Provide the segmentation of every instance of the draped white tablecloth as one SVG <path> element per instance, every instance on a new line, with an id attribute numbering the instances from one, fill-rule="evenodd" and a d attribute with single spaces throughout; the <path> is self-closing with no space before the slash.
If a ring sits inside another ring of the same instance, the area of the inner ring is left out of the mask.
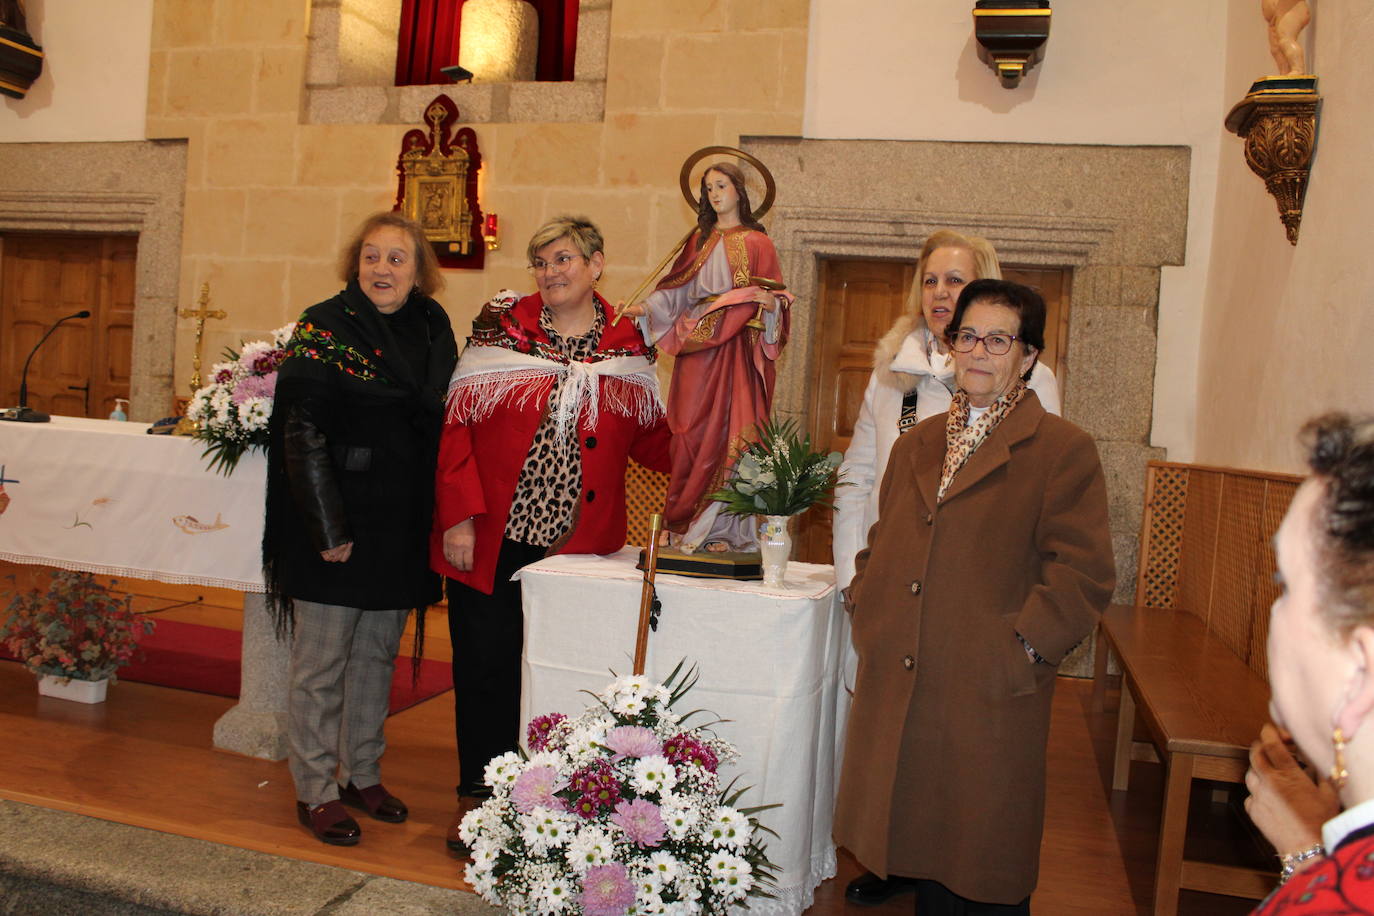
<path id="1" fill-rule="evenodd" d="M 174 583 L 193 583 L 251 592 L 264 591 L 261 562 L 266 459 L 259 451 L 245 456 L 230 477 L 207 471 L 203 444 L 187 438 L 145 435 L 145 424 L 55 416 L 50 424 L 0 422 L 0 487 L 9 500 L 0 516 L 0 559 Z"/>
<path id="2" fill-rule="evenodd" d="M 645 673 L 662 680 L 682 658 L 699 666 L 701 678 L 685 702 L 687 708 L 702 708 L 730 720 L 714 729 L 740 749 L 740 761 L 721 770 L 727 783 L 738 771 L 741 785 L 753 786 L 740 805 L 782 802 L 784 807 L 762 813 L 760 821 L 780 834 L 768 842 L 769 857 L 781 867 L 778 900 L 751 901 L 749 913 L 799 914 L 812 903 L 815 886 L 835 873 L 835 852 L 830 833 L 843 730 L 840 675 L 842 613 L 833 601 L 833 568 L 795 562 L 788 567 L 785 590 L 765 588 L 761 583 L 739 583 L 659 574 L 656 585 L 663 608 L 658 631 L 650 635 Z M 634 569 L 637 548 L 627 548 L 609 557 L 578 555 L 551 557 L 520 571 L 526 620 L 521 729 L 535 716 L 551 712 L 579 713 L 591 700 L 579 690 L 600 691 L 611 679 L 610 673 L 630 674 L 641 593 L 641 573 Z"/>

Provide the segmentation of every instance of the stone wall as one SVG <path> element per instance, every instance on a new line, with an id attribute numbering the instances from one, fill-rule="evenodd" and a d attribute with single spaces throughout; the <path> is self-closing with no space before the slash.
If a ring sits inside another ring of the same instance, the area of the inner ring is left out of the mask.
<path id="1" fill-rule="evenodd" d="M 148 132 L 154 138 L 186 138 L 187 159 L 179 299 L 187 305 L 208 280 L 214 306 L 228 310 L 229 320 L 206 325 L 206 357 L 277 326 L 338 289 L 335 255 L 364 214 L 392 206 L 401 136 L 417 123 L 310 123 L 306 76 L 310 27 L 308 0 L 156 0 L 148 97 Z M 673 0 L 595 1 L 585 5 L 607 21 L 603 113 L 591 121 L 487 121 L 475 125 L 485 164 L 481 178 L 483 207 L 501 216 L 503 247 L 489 255 L 485 271 L 446 271 L 448 288 L 440 297 L 461 329 L 485 299 L 502 287 L 531 290 L 524 243 L 543 220 L 561 212 L 585 213 L 600 224 L 607 238 L 607 269 L 602 287 L 609 299 L 627 295 L 686 229 L 692 217 L 676 186 L 680 164 L 694 149 L 713 144 L 737 145 L 742 135 L 797 135 L 801 129 L 806 56 L 807 1 L 720 0 L 686 5 Z M 182 320 L 177 327 L 176 378 L 189 377 L 194 326 Z"/>

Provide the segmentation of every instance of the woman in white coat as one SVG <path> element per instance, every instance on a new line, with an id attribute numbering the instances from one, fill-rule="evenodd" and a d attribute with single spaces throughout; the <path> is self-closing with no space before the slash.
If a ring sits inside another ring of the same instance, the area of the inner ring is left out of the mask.
<path id="1" fill-rule="evenodd" d="M 944 335 L 963 287 L 976 279 L 1001 279 L 1001 271 L 995 250 L 985 239 L 965 236 L 950 230 L 938 230 L 929 237 L 922 248 L 906 311 L 876 346 L 874 366 L 842 468 L 843 478 L 849 485 L 836 489 L 836 512 L 833 528 L 833 553 L 837 590 L 847 588 L 855 573 L 855 555 L 865 546 L 868 532 L 878 518 L 878 494 L 893 444 L 901 434 L 925 418 L 948 411 L 955 388 L 954 365 Z M 854 903 L 878 904 L 903 891 L 914 890 L 914 885 L 902 878 L 882 879 L 868 872 L 850 883 L 845 896 Z M 1028 383 L 1046 410 L 1057 415 L 1061 412 L 1058 383 L 1049 367 L 1037 361 Z M 848 650 L 847 672 L 853 672 L 853 648 Z"/>

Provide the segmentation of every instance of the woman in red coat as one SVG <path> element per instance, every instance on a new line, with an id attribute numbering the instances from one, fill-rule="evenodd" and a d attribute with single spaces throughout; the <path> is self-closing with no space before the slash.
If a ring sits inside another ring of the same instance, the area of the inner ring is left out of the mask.
<path id="1" fill-rule="evenodd" d="M 460 769 L 459 808 L 446 839 L 451 849 L 463 849 L 456 828 L 463 814 L 491 792 L 482 779 L 489 759 L 517 748 L 523 623 L 520 586 L 510 577 L 522 567 L 554 553 L 612 553 L 624 545 L 626 533 L 625 473 L 628 457 L 653 470 L 667 471 L 669 435 L 659 394 L 654 351 L 629 323 L 610 326 L 607 303 L 593 291 L 605 265 L 601 232 L 585 218 L 557 217 L 536 232 L 527 249 L 538 293 L 524 298 L 508 292 L 489 302 L 478 316 L 450 387 L 449 413 L 441 441 L 431 553 L 432 567 L 447 577 Z"/>

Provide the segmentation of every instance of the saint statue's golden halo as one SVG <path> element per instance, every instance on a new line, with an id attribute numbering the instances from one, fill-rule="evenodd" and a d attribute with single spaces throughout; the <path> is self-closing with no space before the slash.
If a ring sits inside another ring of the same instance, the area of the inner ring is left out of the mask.
<path id="1" fill-rule="evenodd" d="M 680 173 L 680 186 L 685 200 L 695 210 L 699 209 L 699 202 L 695 195 L 691 182 L 691 173 L 696 164 L 708 156 L 721 154 L 734 156 L 746 162 L 756 170 L 763 180 L 765 187 L 765 196 L 760 205 L 753 208 L 753 216 L 757 219 L 762 218 L 770 209 L 775 199 L 776 189 L 773 177 L 765 165 L 754 156 L 742 150 L 726 146 L 709 146 L 700 149 L 689 155 L 683 164 Z"/>

